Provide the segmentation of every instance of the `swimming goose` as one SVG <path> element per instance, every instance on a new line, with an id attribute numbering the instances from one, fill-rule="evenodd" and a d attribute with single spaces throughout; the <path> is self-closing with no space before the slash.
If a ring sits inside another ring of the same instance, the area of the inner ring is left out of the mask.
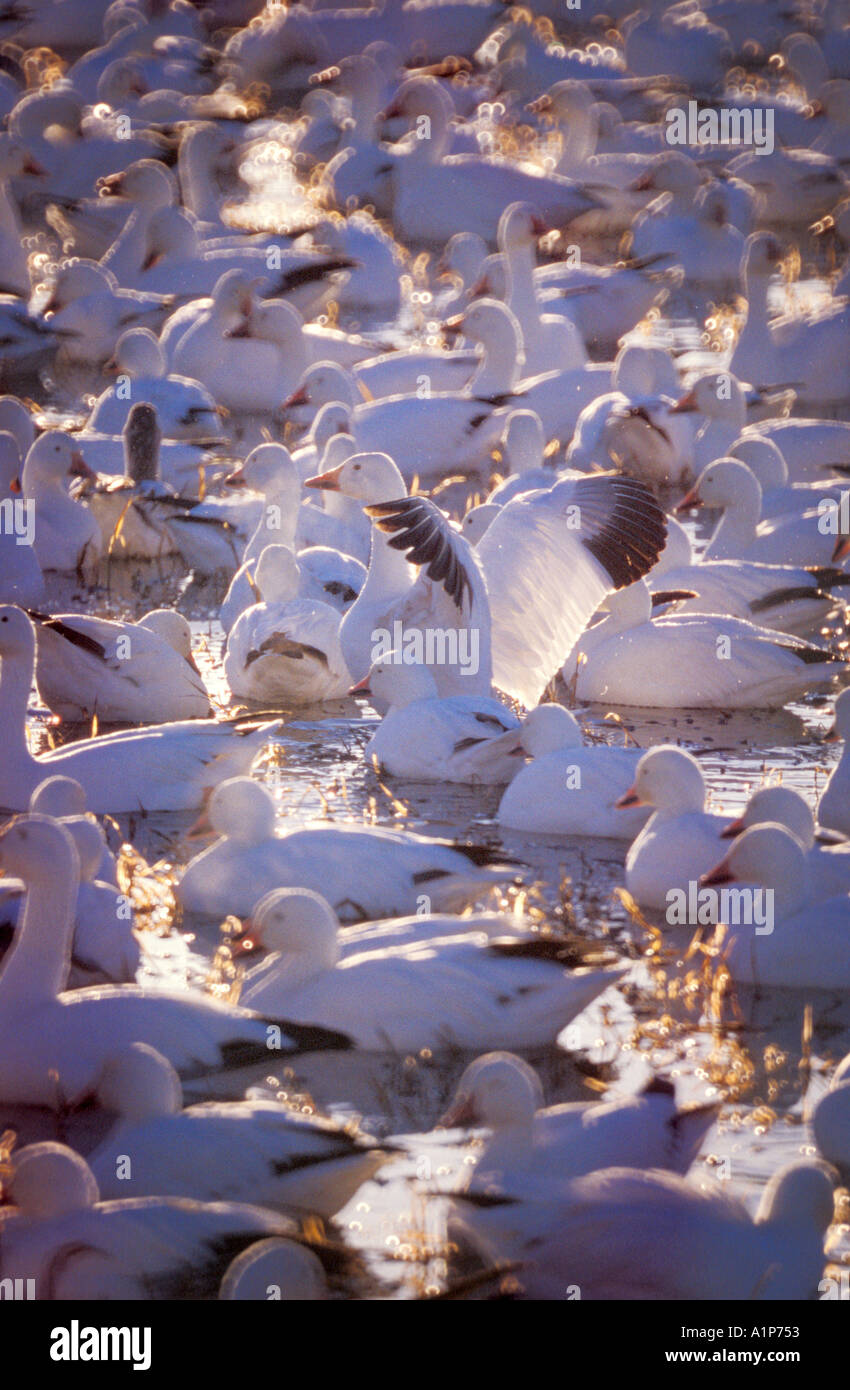
<path id="1" fill-rule="evenodd" d="M 449 527 L 435 507 L 419 498 L 404 500 L 404 485 L 392 461 L 383 455 L 353 455 L 339 468 L 307 484 L 339 490 L 373 507 L 373 557 L 365 586 L 343 619 L 341 637 L 347 665 L 356 681 L 367 673 L 375 631 L 388 630 L 397 618 L 412 628 L 455 629 L 459 655 L 462 635 L 477 633 L 478 673 L 474 678 L 457 674 L 457 663 L 434 667 L 439 694 L 490 694 L 490 649 L 493 654 L 492 678 L 498 688 L 531 706 L 537 702 L 579 630 L 611 588 L 627 583 L 655 563 L 664 540 L 663 515 L 641 484 L 609 476 L 565 478 L 550 490 L 520 495 L 501 508 L 474 550 Z M 408 548 L 412 561 L 428 565 L 419 581 L 412 586 L 410 570 L 396 550 Z"/>
<path id="2" fill-rule="evenodd" d="M 5 606 L 0 607 L 0 712 L 6 736 L 6 750 L 0 773 L 0 806 L 16 811 L 25 809 L 32 791 L 52 772 L 74 777 L 83 787 L 89 809 L 94 813 L 193 809 L 199 807 L 210 788 L 224 778 L 247 770 L 278 724 L 270 723 L 258 726 L 238 721 L 194 720 L 175 722 L 140 731 L 124 731 L 67 745 L 35 759 L 28 751 L 25 734 L 25 717 L 35 662 L 35 631 L 29 618 L 19 609 Z"/>
<path id="3" fill-rule="evenodd" d="M 189 1198 L 206 1202 L 250 1202 L 275 1209 L 299 1208 L 329 1219 L 371 1178 L 389 1156 L 378 1144 L 335 1121 L 269 1101 L 249 1101 L 196 1104 L 184 1109 L 181 1082 L 173 1066 L 158 1051 L 141 1041 L 115 1053 L 105 1063 L 95 1094 L 98 1105 L 115 1116 L 115 1123 L 106 1138 L 87 1157 L 103 1200 L 156 1196 Z M 120 1154 L 132 1154 L 132 1172 L 121 1178 Z"/>
<path id="4" fill-rule="evenodd" d="M 519 769 L 519 721 L 503 703 L 489 697 L 456 695 L 439 698 L 435 680 L 426 665 L 404 664 L 404 652 L 394 651 L 372 665 L 367 677 L 353 689 L 371 698 L 379 709 L 387 707 L 387 712 L 364 750 L 365 765 L 376 768 L 383 774 L 415 781 L 496 784 L 509 781 Z"/>
<path id="5" fill-rule="evenodd" d="M 17 1150 L 11 1165 L 10 1194 L 13 1205 L 2 1214 L 3 1252 L 0 1267 L 2 1277 L 31 1279 L 52 1299 L 77 1301 L 146 1300 L 214 1296 L 234 1250 L 245 1250 L 264 1238 L 298 1237 L 292 1219 L 249 1204 L 228 1202 L 205 1204 L 169 1196 L 100 1202 L 97 1184 L 84 1158 L 60 1143 L 42 1142 Z"/>
<path id="6" fill-rule="evenodd" d="M 455 1200 L 459 1215 L 449 1224 L 449 1238 L 462 1244 L 465 1236 L 488 1255 L 520 1261 L 519 1281 L 527 1299 L 562 1299 L 566 1288 L 580 1289 L 582 1300 L 774 1300 L 816 1298 L 825 1262 L 824 1238 L 833 1216 L 833 1173 L 824 1164 L 810 1161 L 794 1163 L 774 1173 L 764 1191 L 755 1217 L 721 1185 L 698 1188 L 679 1176 L 654 1169 L 608 1168 L 572 1180 L 558 1200 L 469 1206 L 462 1197 Z"/>
<path id="7" fill-rule="evenodd" d="M 554 942 L 547 955 L 544 938 L 531 936 L 500 941 L 468 931 L 457 937 L 440 937 L 412 946 L 387 946 L 340 958 L 337 926 L 329 910 L 323 924 L 313 919 L 305 930 L 299 900 L 284 889 L 267 893 L 252 913 L 252 931 L 274 953 L 244 976 L 240 995 L 245 1006 L 260 1009 L 275 1008 L 337 1028 L 342 1026 L 362 1050 L 407 1054 L 425 1047 L 442 1050 L 448 1047 L 535 1046 L 553 1042 L 562 1028 L 620 976 L 620 970 L 564 970 Z"/>
<path id="8" fill-rule="evenodd" d="M 213 398 L 201 384 L 184 377 L 166 375 L 164 355 L 156 337 L 148 328 L 128 330 L 118 340 L 110 367 L 118 381 L 98 398 L 87 423 L 88 429 L 107 434 L 121 434 L 134 401 L 146 401 L 156 409 L 163 437 L 175 439 L 195 439 L 207 442 L 220 437 L 220 412 Z"/>
<path id="9" fill-rule="evenodd" d="M 308 705 L 344 696 L 352 683 L 340 644 L 340 612 L 322 600 L 300 596 L 301 567 L 293 551 L 287 547 L 265 547 L 255 564 L 253 582 L 257 592 L 256 601 L 244 609 L 236 618 L 228 634 L 223 670 L 233 696 L 266 706 Z"/>
<path id="10" fill-rule="evenodd" d="M 632 843 L 625 861 L 625 881 L 627 889 L 642 906 L 664 910 L 670 902 L 670 890 L 685 889 L 716 864 L 719 837 L 729 818 L 704 811 L 705 787 L 702 770 L 696 759 L 683 749 L 670 745 L 662 745 L 645 752 L 638 762 L 633 784 L 618 801 L 620 807 L 648 806 L 653 808 L 651 817 Z"/>
<path id="11" fill-rule="evenodd" d="M 324 896 L 342 921 L 354 921 L 409 913 L 423 906 L 423 893 L 431 910 L 457 912 L 493 887 L 514 880 L 515 871 L 490 865 L 485 853 L 379 827 L 315 825 L 277 836 L 275 800 L 265 785 L 245 777 L 236 777 L 219 787 L 208 802 L 207 821 L 219 838 L 189 863 L 174 890 L 185 911 L 223 917 L 230 912 L 248 918 L 260 896 L 280 886 L 307 888 Z"/>
<path id="12" fill-rule="evenodd" d="M 750 797 L 744 812 L 726 826 L 722 833 L 723 838 L 732 839 L 751 826 L 768 822 L 781 825 L 796 837 L 806 851 L 813 889 L 821 896 L 827 897 L 850 890 L 850 844 L 843 842 L 837 844 L 817 842 L 814 814 L 805 798 L 791 787 L 778 784 L 757 789 Z"/>
<path id="13" fill-rule="evenodd" d="M 835 719 L 833 737 L 842 739 L 844 744 L 840 760 L 832 772 L 820 800 L 818 811 L 818 820 L 822 827 L 850 836 L 850 750 L 850 698 L 843 690 L 838 696 L 835 703 Z"/>
<path id="14" fill-rule="evenodd" d="M 106 1062 L 118 1050 L 144 1037 L 183 1074 L 242 1065 L 269 1057 L 269 1019 L 207 999 L 122 985 L 65 992 L 80 866 L 74 842 L 61 823 L 33 815 L 14 819 L 0 831 L 0 854 L 4 871 L 25 881 L 26 896 L 20 925 L 0 975 L 1 1022 L 0 1027 L 0 1094 L 6 1102 L 61 1108 L 94 1092 Z M 282 1051 L 347 1047 L 349 1041 L 337 1032 L 286 1025 L 278 1019 Z"/>
<path id="15" fill-rule="evenodd" d="M 58 430 L 48 430 L 38 437 L 28 452 L 21 475 L 21 492 L 34 513 L 34 530 L 33 549 L 42 570 L 91 572 L 96 565 L 101 549 L 101 533 L 95 515 L 68 494 L 68 478 L 73 477 L 94 478 L 72 436 Z"/>
<path id="16" fill-rule="evenodd" d="M 596 836 L 633 840 L 646 822 L 649 813 L 640 806 L 626 813 L 615 806 L 631 786 L 641 754 L 639 749 L 585 743 L 575 716 L 558 704 L 544 704 L 528 711 L 519 733 L 520 752 L 527 754 L 532 760 L 520 768 L 503 795 L 496 816 L 501 825 L 525 832 L 564 836 Z"/>
<path id="17" fill-rule="evenodd" d="M 342 613 L 354 602 L 365 581 L 366 569 L 360 562 L 328 547 L 312 546 L 295 554 L 289 545 L 266 545 L 258 558 L 244 561 L 231 582 L 219 613 L 219 620 L 228 634 L 241 614 L 257 602 L 258 593 L 271 601 L 278 602 L 296 598 L 318 601 Z"/>
<path id="18" fill-rule="evenodd" d="M 844 668 L 842 658 L 817 645 L 726 614 L 675 613 L 653 617 L 653 598 L 643 580 L 607 599 L 608 615 L 581 636 L 563 666 L 562 675 L 569 688 L 574 681 L 577 700 L 659 708 L 777 708 L 826 684 Z"/>
<path id="19" fill-rule="evenodd" d="M 727 852 L 701 879 L 701 885 L 711 887 L 732 884 L 756 885 L 766 891 L 770 913 L 760 929 L 746 919 L 746 904 L 742 922 L 728 922 L 721 916 L 716 939 L 723 959 L 736 983 L 767 987 L 836 990 L 846 990 L 850 985 L 850 897 L 846 892 L 830 897 L 819 896 L 813 885 L 810 861 L 796 836 L 779 824 L 765 823 L 752 826 L 735 839 Z"/>
<path id="20" fill-rule="evenodd" d="M 29 610 L 37 633 L 36 681 L 41 701 L 64 721 L 81 722 L 97 717 L 98 723 L 164 724 L 177 719 L 209 718 L 212 712 L 206 688 L 192 656 L 190 626 L 184 617 L 172 609 L 157 609 L 136 622 L 120 622 L 79 614 L 46 615 Z"/>
<path id="21" fill-rule="evenodd" d="M 810 635 L 820 628 L 824 619 L 840 605 L 843 591 L 850 583 L 850 576 L 835 568 L 805 568 L 735 559 L 724 560 L 704 559 L 697 563 L 656 567 L 647 579 L 651 593 L 673 592 L 677 595 L 675 613 L 680 614 L 699 613 L 733 617 L 791 634 Z"/>
<path id="22" fill-rule="evenodd" d="M 679 1110 L 672 1083 L 655 1077 L 638 1093 L 618 1099 L 543 1106 L 543 1090 L 536 1072 L 527 1062 L 507 1052 L 498 1050 L 475 1059 L 462 1074 L 452 1101 L 439 1123 L 446 1128 L 463 1127 L 488 1130 L 481 1148 L 476 1151 L 464 1190 L 542 1200 L 555 1194 L 569 1179 L 624 1163 L 635 1169 L 662 1169 L 685 1175 L 719 1112 L 715 1104 Z"/>

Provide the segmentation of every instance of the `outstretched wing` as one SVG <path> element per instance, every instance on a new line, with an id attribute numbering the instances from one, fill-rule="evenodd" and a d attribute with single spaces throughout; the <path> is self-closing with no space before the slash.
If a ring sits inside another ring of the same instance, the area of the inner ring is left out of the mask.
<path id="1" fill-rule="evenodd" d="M 467 545 L 453 529 L 448 518 L 433 502 L 420 495 L 367 506 L 363 508 L 375 521 L 380 530 L 393 534 L 388 543 L 394 548 L 404 551 L 411 562 L 424 568 L 429 578 L 441 585 L 459 610 L 463 608 L 465 595 L 472 601 L 472 579 L 468 567 Z"/>
<path id="2" fill-rule="evenodd" d="M 491 607 L 494 683 L 504 692 L 533 707 L 605 595 L 642 577 L 654 565 L 666 541 L 666 523 L 663 511 L 648 490 L 638 481 L 612 474 L 567 477 L 550 490 L 519 495 L 502 508 L 478 544 L 477 553 L 485 574 Z"/>

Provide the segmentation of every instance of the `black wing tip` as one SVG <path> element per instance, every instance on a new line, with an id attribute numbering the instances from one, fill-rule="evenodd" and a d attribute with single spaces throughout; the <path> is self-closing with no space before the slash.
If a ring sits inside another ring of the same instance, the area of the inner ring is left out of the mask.
<path id="1" fill-rule="evenodd" d="M 395 533 L 388 543 L 394 548 L 404 551 L 412 562 L 424 568 L 429 578 L 441 585 L 460 611 L 467 595 L 471 605 L 473 593 L 469 575 L 457 552 L 455 535 L 447 518 L 431 500 L 420 496 L 402 498 L 366 506 L 364 510 L 375 522 L 379 529 L 387 533 Z"/>

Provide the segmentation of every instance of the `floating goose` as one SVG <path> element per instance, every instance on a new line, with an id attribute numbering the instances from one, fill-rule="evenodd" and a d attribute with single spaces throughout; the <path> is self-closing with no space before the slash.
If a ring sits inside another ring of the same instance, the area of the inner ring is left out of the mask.
<path id="1" fill-rule="evenodd" d="M 138 1041 L 107 1060 L 97 1086 L 97 1104 L 115 1116 L 114 1128 L 87 1158 L 104 1200 L 148 1196 L 179 1197 L 209 1202 L 250 1200 L 263 1207 L 302 1209 L 330 1219 L 380 1167 L 389 1156 L 375 1142 L 334 1121 L 269 1101 L 197 1104 L 184 1109 L 180 1079 L 172 1065 L 152 1047 Z M 121 1177 L 121 1154 L 131 1154 L 131 1172 Z"/>
<path id="2" fill-rule="evenodd" d="M 61 824 L 41 815 L 12 820 L 0 833 L 0 853 L 4 870 L 25 882 L 26 900 L 12 951 L 5 958 L 0 979 L 1 1022 L 0 1027 L 0 1094 L 6 1102 L 60 1108 L 93 1093 L 106 1062 L 116 1051 L 144 1037 L 181 1072 L 203 1072 L 268 1060 L 270 1039 L 286 1051 L 349 1046 L 343 1035 L 318 1028 L 300 1028 L 198 997 L 156 991 L 148 993 L 133 985 L 121 985 L 63 992 L 68 969 L 79 869 L 75 844 Z"/>
<path id="3" fill-rule="evenodd" d="M 93 478 L 92 474 L 71 436 L 59 430 L 48 430 L 38 437 L 29 450 L 21 476 L 21 492 L 34 509 L 34 550 L 42 570 L 90 571 L 97 561 L 101 547 L 100 531 L 95 517 L 83 506 L 68 495 L 67 484 L 69 477 Z"/>
<path id="4" fill-rule="evenodd" d="M 35 662 L 35 634 L 32 623 L 21 610 L 4 606 L 0 608 L 0 712 L 6 738 L 6 750 L 0 773 L 0 805 L 12 810 L 25 810 L 33 790 L 52 772 L 74 777 L 84 789 L 88 808 L 95 813 L 128 811 L 181 810 L 199 808 L 210 788 L 225 778 L 247 770 L 277 726 L 276 722 L 258 725 L 241 721 L 188 720 L 139 731 L 128 731 L 82 740 L 35 759 L 28 751 L 25 735 L 25 717 Z"/>
<path id="5" fill-rule="evenodd" d="M 813 891 L 824 897 L 830 897 L 850 890 L 850 843 L 821 843 L 817 841 L 814 815 L 808 803 L 802 795 L 789 786 L 778 784 L 760 788 L 752 794 L 742 815 L 730 822 L 722 832 L 723 838 L 732 839 L 752 826 L 768 822 L 781 825 L 792 833 L 806 851 Z"/>
<path id="6" fill-rule="evenodd" d="M 119 338 L 112 361 L 112 370 L 122 379 L 119 386 L 112 386 L 98 398 L 88 422 L 88 429 L 107 434 L 121 434 L 133 401 L 146 401 L 156 409 L 164 438 L 214 440 L 220 436 L 219 409 L 210 393 L 199 383 L 184 377 L 166 375 L 164 354 L 155 335 L 147 328 L 130 329 Z"/>
<path id="7" fill-rule="evenodd" d="M 379 827 L 314 825 L 277 836 L 275 799 L 263 784 L 238 776 L 219 787 L 210 799 L 206 816 L 218 839 L 189 863 L 175 889 L 185 911 L 220 917 L 233 913 L 247 918 L 261 895 L 281 886 L 308 888 L 324 896 L 342 920 L 355 921 L 412 912 L 427 904 L 427 910 L 457 912 L 493 887 L 515 880 L 515 870 L 494 865 L 486 851 L 445 843 Z"/>
<path id="8" fill-rule="evenodd" d="M 252 914 L 252 932 L 274 953 L 243 977 L 241 996 L 246 1007 L 285 1006 L 286 1012 L 344 1027 L 362 1050 L 406 1053 L 450 1047 L 481 1048 L 501 1042 L 514 1046 L 546 1045 L 586 1006 L 621 975 L 620 970 L 563 970 L 556 947 L 540 936 L 499 941 L 467 931 L 461 937 L 441 937 L 413 946 L 389 946 L 340 958 L 336 920 L 328 907 L 323 926 L 313 918 L 305 929 L 299 897 L 282 888 L 265 895 Z"/>

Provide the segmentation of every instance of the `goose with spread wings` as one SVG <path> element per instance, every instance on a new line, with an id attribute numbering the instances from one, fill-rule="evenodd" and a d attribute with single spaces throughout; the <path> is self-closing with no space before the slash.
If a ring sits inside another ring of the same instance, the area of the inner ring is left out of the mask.
<path id="1" fill-rule="evenodd" d="M 367 580 L 359 596 L 343 618 L 340 633 L 345 660 L 355 680 L 367 675 L 377 643 L 409 644 L 412 655 L 431 667 L 439 694 L 489 695 L 492 684 L 528 706 L 536 704 L 574 642 L 606 595 L 642 577 L 656 561 L 666 541 L 664 513 L 642 483 L 612 474 L 568 475 L 552 488 L 516 497 L 502 508 L 474 550 L 433 502 L 423 497 L 406 497 L 400 474 L 386 454 L 360 454 L 307 482 L 308 486 L 340 491 L 363 502 L 373 522 L 372 555 Z M 408 561 L 421 568 L 417 579 Z M 414 633 L 422 633 L 417 653 Z"/>

